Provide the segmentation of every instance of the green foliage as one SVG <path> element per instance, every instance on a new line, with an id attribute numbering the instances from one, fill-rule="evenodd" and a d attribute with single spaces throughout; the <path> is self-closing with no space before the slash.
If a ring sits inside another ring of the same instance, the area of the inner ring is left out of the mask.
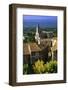
<path id="1" fill-rule="evenodd" d="M 52 60 L 48 62 L 45 64 L 43 60 L 39 60 L 39 58 L 33 65 L 29 64 L 31 65 L 27 64 L 24 64 L 23 67 L 23 74 L 36 74 L 49 73 L 57 73 L 57 61 L 56 60 Z"/>
<path id="2" fill-rule="evenodd" d="M 23 67 L 23 74 L 28 74 L 28 64 L 24 64 Z"/>
<path id="3" fill-rule="evenodd" d="M 33 72 L 32 64 L 23 64 L 23 74 L 32 74 Z"/>
<path id="4" fill-rule="evenodd" d="M 52 33 L 54 33 L 54 37 L 57 37 L 57 30 Z"/>
<path id="5" fill-rule="evenodd" d="M 29 32 L 25 35 L 27 36 L 23 36 L 25 37 L 24 42 L 34 42 L 35 40 L 35 33 L 33 32 Z"/>
<path id="6" fill-rule="evenodd" d="M 43 60 L 38 60 L 34 63 L 33 67 L 34 73 L 39 74 L 43 73 L 45 69 L 44 67 L 44 63 Z"/>
<path id="7" fill-rule="evenodd" d="M 47 65 L 48 73 L 56 73 L 57 71 L 57 61 L 55 60 L 51 60 L 50 62 L 45 65 Z"/>
<path id="8" fill-rule="evenodd" d="M 34 73 L 38 74 L 45 73 L 56 73 L 57 71 L 57 61 L 56 60 L 52 61 L 52 60 L 49 62 L 45 64 L 44 65 L 44 61 L 42 60 L 38 60 L 34 63 L 33 67 Z"/>

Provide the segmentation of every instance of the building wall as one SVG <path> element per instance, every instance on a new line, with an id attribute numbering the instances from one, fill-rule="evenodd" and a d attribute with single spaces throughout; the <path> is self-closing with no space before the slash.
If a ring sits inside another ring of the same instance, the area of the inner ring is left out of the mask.
<path id="1" fill-rule="evenodd" d="M 30 62 L 30 55 L 23 55 L 23 64 L 29 64 Z"/>

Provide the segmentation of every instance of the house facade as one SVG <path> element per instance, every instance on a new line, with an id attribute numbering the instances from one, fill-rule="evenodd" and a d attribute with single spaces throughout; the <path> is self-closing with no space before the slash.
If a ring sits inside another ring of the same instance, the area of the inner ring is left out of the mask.
<path id="1" fill-rule="evenodd" d="M 23 57 L 24 63 L 31 63 L 31 64 L 35 62 L 35 60 L 39 59 L 40 57 L 41 50 L 36 43 L 24 43 L 23 48 Z"/>

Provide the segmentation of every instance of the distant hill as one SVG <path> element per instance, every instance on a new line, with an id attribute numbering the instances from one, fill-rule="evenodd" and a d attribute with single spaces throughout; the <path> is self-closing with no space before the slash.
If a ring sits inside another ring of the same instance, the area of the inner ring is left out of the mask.
<path id="1" fill-rule="evenodd" d="M 24 35 L 26 33 L 32 32 L 36 32 L 36 27 L 24 27 L 23 30 Z M 39 27 L 39 32 L 44 31 L 51 32 L 49 31 L 56 32 L 57 32 L 57 28 L 45 28 Z"/>
<path id="2" fill-rule="evenodd" d="M 57 26 L 57 16 L 47 16 L 33 15 L 24 15 L 23 18 L 24 27 L 35 27 L 39 24 L 40 27 L 47 28 L 56 28 Z"/>

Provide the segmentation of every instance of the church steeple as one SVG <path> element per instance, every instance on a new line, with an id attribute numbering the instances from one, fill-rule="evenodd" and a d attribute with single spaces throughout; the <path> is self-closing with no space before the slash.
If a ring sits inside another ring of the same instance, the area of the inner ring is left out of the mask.
<path id="1" fill-rule="evenodd" d="M 36 29 L 35 39 L 38 44 L 40 44 L 40 42 L 39 31 L 38 32 L 39 28 L 39 24 L 38 26 L 37 24 Z"/>

